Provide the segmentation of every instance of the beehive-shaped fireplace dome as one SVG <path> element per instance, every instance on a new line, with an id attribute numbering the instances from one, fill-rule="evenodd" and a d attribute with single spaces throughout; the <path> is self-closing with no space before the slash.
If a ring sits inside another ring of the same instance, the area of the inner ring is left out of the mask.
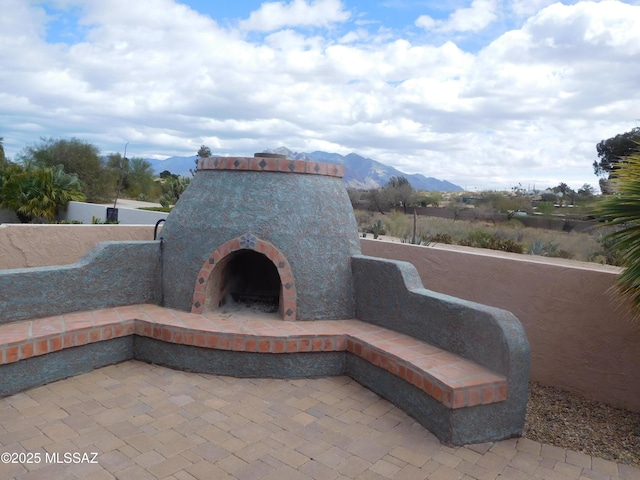
<path id="1" fill-rule="evenodd" d="M 330 319 L 351 318 L 354 314 L 354 304 L 350 257 L 360 254 L 360 245 L 353 210 L 342 179 L 343 166 L 322 163 L 290 160 L 278 155 L 256 154 L 256 157 L 205 158 L 199 160 L 197 174 L 169 216 L 163 229 L 163 285 L 165 306 L 197 312 L 221 308 L 235 302 L 259 305 L 263 308 L 276 310 L 285 320 Z"/>

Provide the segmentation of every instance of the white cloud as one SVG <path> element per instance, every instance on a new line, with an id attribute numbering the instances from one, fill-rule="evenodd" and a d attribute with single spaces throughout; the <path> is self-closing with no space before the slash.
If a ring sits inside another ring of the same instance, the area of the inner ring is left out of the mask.
<path id="1" fill-rule="evenodd" d="M 259 9 L 251 13 L 248 19 L 240 22 L 240 28 L 247 31 L 256 31 L 269 32 L 289 27 L 327 27 L 334 23 L 344 22 L 349 19 L 350 13 L 344 10 L 341 0 L 313 0 L 309 3 L 305 0 L 293 0 L 289 3 L 281 2 L 264 2 Z"/>
<path id="2" fill-rule="evenodd" d="M 301 151 L 320 149 L 342 153 L 356 152 L 414 173 L 443 178 L 464 186 L 508 188 L 520 182 L 551 186 L 563 181 L 576 188 L 587 182 L 598 183 L 591 170 L 596 142 L 636 127 L 640 102 L 640 6 L 614 1 L 548 5 L 472 54 L 464 50 L 450 39 L 436 45 L 408 34 L 401 38 L 347 23 L 336 40 L 317 31 L 296 30 L 295 2 L 279 5 L 286 21 L 258 40 L 239 28 L 221 27 L 215 20 L 168 0 L 130 2 L 123 0 L 79 2 L 81 22 L 87 27 L 85 41 L 71 45 L 45 43 L 46 14 L 34 4 L 20 0 L 5 0 L 10 17 L 0 16 L 0 133 L 9 156 L 43 136 L 78 137 L 97 144 L 106 152 L 119 151 L 127 140 L 133 156 L 192 155 L 203 142 L 217 153 L 243 155 L 281 145 Z M 341 2 L 298 2 L 306 12 L 317 8 L 318 18 L 335 19 L 348 14 Z M 472 3 L 480 17 L 492 11 L 489 4 Z M 464 14 L 446 20 L 463 26 Z"/>
<path id="3" fill-rule="evenodd" d="M 461 8 L 453 12 L 447 20 L 437 20 L 428 15 L 423 15 L 418 18 L 415 23 L 418 26 L 428 30 L 434 30 L 440 32 L 476 32 L 486 28 L 497 19 L 497 0 L 473 0 L 470 7 L 466 8 Z"/>
<path id="4" fill-rule="evenodd" d="M 521 17 L 532 15 L 538 12 L 545 7 L 552 4 L 557 2 L 557 0 L 510 0 L 510 6 L 511 10 L 517 15 Z"/>

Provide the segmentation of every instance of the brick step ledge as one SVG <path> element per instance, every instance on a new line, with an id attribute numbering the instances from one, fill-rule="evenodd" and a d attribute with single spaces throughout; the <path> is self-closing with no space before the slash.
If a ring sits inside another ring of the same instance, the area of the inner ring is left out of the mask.
<path id="1" fill-rule="evenodd" d="M 145 304 L 79 312 L 0 325 L 1 361 L 3 365 L 69 348 L 131 335 L 137 335 L 171 343 L 220 350 L 257 353 L 286 354 L 309 352 L 348 352 L 407 381 L 447 407 L 453 409 L 496 403 L 507 399 L 507 379 L 475 363 L 403 334 L 357 320 L 288 322 L 252 312 L 194 314 L 153 305 Z"/>

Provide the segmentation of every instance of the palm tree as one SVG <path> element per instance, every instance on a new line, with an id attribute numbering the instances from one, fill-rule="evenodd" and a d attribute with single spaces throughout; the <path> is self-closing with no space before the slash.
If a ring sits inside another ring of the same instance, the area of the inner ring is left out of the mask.
<path id="1" fill-rule="evenodd" d="M 50 221 L 54 219 L 59 209 L 67 206 L 70 201 L 83 201 L 85 197 L 81 190 L 81 184 L 75 174 L 65 174 L 62 166 L 39 168 L 30 163 L 23 165 L 12 163 L 0 169 L 0 207 L 14 210 L 21 222 L 26 223 L 37 218 L 41 218 Z"/>
<path id="2" fill-rule="evenodd" d="M 598 208 L 598 212 L 604 220 L 608 221 L 607 225 L 620 227 L 615 231 L 607 235 L 604 240 L 612 250 L 620 254 L 624 268 L 623 272 L 617 277 L 617 287 L 624 298 L 628 298 L 640 313 L 640 150 L 626 157 L 625 161 L 618 163 L 614 178 L 611 180 L 615 189 L 614 193 L 603 201 Z"/>

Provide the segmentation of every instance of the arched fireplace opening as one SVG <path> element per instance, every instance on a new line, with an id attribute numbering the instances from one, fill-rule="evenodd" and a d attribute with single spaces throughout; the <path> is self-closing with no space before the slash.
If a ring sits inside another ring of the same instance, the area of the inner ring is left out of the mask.
<path id="1" fill-rule="evenodd" d="M 221 260 L 212 273 L 209 283 L 209 292 L 206 304 L 209 310 L 216 309 L 231 310 L 249 307 L 267 313 L 274 313 L 280 310 L 282 285 L 279 274 L 276 267 L 268 257 L 254 250 L 242 249 L 231 253 Z"/>

